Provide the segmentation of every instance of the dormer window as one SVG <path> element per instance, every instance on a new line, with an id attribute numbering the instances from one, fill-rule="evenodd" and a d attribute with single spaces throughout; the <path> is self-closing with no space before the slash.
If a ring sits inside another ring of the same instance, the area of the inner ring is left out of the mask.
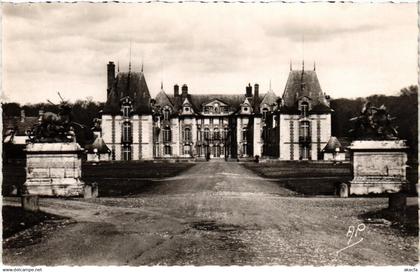
<path id="1" fill-rule="evenodd" d="M 130 105 L 123 105 L 122 108 L 123 117 L 128 118 L 131 111 L 131 109 Z"/>
<path id="2" fill-rule="evenodd" d="M 163 112 L 164 121 L 165 119 L 166 121 L 169 120 L 170 112 L 170 110 L 168 109 L 164 109 Z"/>
<path id="3" fill-rule="evenodd" d="M 214 111 L 215 113 L 219 113 L 220 112 L 219 109 L 219 104 L 218 103 L 214 103 Z"/>
<path id="4" fill-rule="evenodd" d="M 262 111 L 262 116 L 263 120 L 266 120 L 267 119 L 268 109 L 267 108 L 263 108 Z"/>
<path id="5" fill-rule="evenodd" d="M 308 116 L 309 106 L 308 102 L 302 102 L 300 107 L 301 115 L 304 117 Z"/>

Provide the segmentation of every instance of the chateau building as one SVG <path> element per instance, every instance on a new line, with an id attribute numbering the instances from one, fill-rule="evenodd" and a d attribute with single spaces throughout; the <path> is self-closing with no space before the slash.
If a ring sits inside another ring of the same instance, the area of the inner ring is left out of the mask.
<path id="1" fill-rule="evenodd" d="M 198 158 L 242 158 L 259 156 L 283 160 L 317 160 L 321 158 L 322 150 L 331 136 L 331 110 L 328 97 L 322 92 L 315 70 L 290 70 L 283 97 L 278 97 L 271 89 L 264 93 L 260 93 L 258 84 L 246 86 L 244 94 L 197 94 L 190 92 L 186 84 L 181 86 L 175 85 L 170 92 L 165 91 L 162 84 L 160 91 L 154 99 L 151 98 L 143 70 L 139 72 L 128 71 L 115 73 L 115 66 L 112 61 L 107 65 L 108 71 L 107 100 L 102 113 L 101 136 L 111 151 L 111 160 L 147 160 L 161 158 L 193 157 Z"/>

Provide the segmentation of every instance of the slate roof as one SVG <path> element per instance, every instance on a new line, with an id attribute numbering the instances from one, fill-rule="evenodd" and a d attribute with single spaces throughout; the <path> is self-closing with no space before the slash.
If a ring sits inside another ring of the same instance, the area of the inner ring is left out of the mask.
<path id="1" fill-rule="evenodd" d="M 107 114 L 118 114 L 121 108 L 120 105 L 120 99 L 121 99 L 127 96 L 130 97 L 133 102 L 133 114 L 151 114 L 151 107 L 150 102 L 151 96 L 146 82 L 145 77 L 143 72 L 119 72 L 116 77 L 113 85 L 111 89 L 107 98 L 107 101 L 104 107 L 103 113 Z"/>
<path id="2" fill-rule="evenodd" d="M 277 103 L 278 98 L 272 90 L 269 90 L 264 96 L 260 104 L 266 104 L 270 106 L 271 106 L 276 103 Z"/>
<path id="3" fill-rule="evenodd" d="M 344 148 L 342 146 L 340 142 L 336 137 L 332 136 L 331 136 L 325 147 L 323 148 L 322 152 L 331 153 L 337 152 L 336 151 L 337 147 L 339 150 L 339 152 L 344 152 Z"/>
<path id="4" fill-rule="evenodd" d="M 162 88 L 161 91 L 156 95 L 155 102 L 156 105 L 164 106 L 166 105 L 173 106 L 173 105 L 168 96 Z"/>
<path id="5" fill-rule="evenodd" d="M 331 108 L 329 107 L 328 102 L 324 93 L 323 93 L 319 83 L 316 71 L 312 70 L 291 70 L 289 75 L 282 98 L 283 102 L 283 106 L 285 111 L 297 111 L 298 101 L 301 97 L 306 97 L 310 99 L 312 106 L 312 110 L 318 112 L 331 112 Z"/>
<path id="6" fill-rule="evenodd" d="M 156 105 L 163 107 L 163 106 L 168 105 L 173 106 L 175 112 L 177 112 L 181 109 L 183 101 L 187 98 L 192 104 L 195 113 L 201 113 L 203 105 L 216 100 L 223 102 L 229 106 L 229 111 L 237 112 L 240 108 L 240 106 L 245 100 L 245 94 L 189 94 L 185 96 L 180 95 L 175 97 L 173 94 L 167 95 L 162 89 L 156 97 Z M 248 99 L 251 103 L 254 108 L 254 112 L 259 111 L 260 102 L 264 96 L 262 93 L 258 98 L 248 97 Z"/>
<path id="7" fill-rule="evenodd" d="M 98 153 L 110 153 L 111 151 L 105 143 L 103 139 L 104 138 L 97 136 L 93 143 L 85 146 L 85 150 L 86 149 L 88 153 L 94 153 L 94 149 L 98 149 Z"/>

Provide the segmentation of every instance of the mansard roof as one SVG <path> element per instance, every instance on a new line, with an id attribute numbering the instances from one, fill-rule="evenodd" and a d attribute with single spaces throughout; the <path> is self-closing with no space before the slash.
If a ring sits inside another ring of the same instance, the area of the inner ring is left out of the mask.
<path id="1" fill-rule="evenodd" d="M 302 97 L 306 97 L 310 99 L 313 109 L 317 108 L 320 110 L 329 112 L 331 110 L 329 106 L 325 95 L 322 91 L 319 83 L 317 75 L 315 70 L 291 70 L 285 88 L 282 99 L 283 99 L 283 106 L 286 110 L 290 111 L 297 110 L 298 102 Z"/>
<path id="2" fill-rule="evenodd" d="M 224 103 L 228 105 L 230 111 L 237 112 L 240 108 L 241 104 L 245 101 L 246 96 L 243 94 L 193 94 L 174 96 L 173 94 L 169 95 L 162 91 L 156 96 L 156 105 L 162 107 L 170 103 L 174 106 L 174 111 L 177 112 L 181 109 L 183 102 L 187 99 L 191 103 L 194 110 L 197 113 L 201 112 L 204 105 L 210 102 L 217 100 Z M 253 107 L 255 108 L 254 111 L 257 111 L 264 94 L 261 94 L 258 98 L 254 97 L 248 97 L 248 100 Z M 165 97 L 169 98 L 167 101 Z"/>
<path id="3" fill-rule="evenodd" d="M 108 95 L 107 100 L 103 112 L 105 113 L 116 114 L 120 112 L 120 99 L 129 96 L 133 103 L 133 114 L 151 114 L 151 108 L 150 101 L 151 97 L 149 91 L 143 72 L 121 72 L 117 74 L 112 87 Z"/>

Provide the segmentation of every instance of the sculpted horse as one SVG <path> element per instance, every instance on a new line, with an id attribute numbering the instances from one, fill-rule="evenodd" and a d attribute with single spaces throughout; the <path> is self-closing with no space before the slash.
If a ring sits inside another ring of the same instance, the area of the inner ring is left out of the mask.
<path id="1" fill-rule="evenodd" d="M 357 138 L 376 139 L 397 139 L 398 134 L 395 128 L 392 126 L 391 121 L 395 119 L 390 117 L 384 105 L 378 108 L 372 106 L 370 102 L 366 102 L 361 112 L 360 116 L 355 117 L 350 119 L 350 121 L 355 123 L 353 129 L 349 131 Z"/>
<path id="2" fill-rule="evenodd" d="M 31 141 L 36 142 L 65 142 L 69 141 L 68 137 L 70 129 L 71 121 L 71 107 L 64 101 L 62 101 L 59 106 L 59 110 L 58 114 L 51 112 L 46 112 L 41 115 L 39 119 L 39 124 L 34 126 L 29 136 Z"/>

